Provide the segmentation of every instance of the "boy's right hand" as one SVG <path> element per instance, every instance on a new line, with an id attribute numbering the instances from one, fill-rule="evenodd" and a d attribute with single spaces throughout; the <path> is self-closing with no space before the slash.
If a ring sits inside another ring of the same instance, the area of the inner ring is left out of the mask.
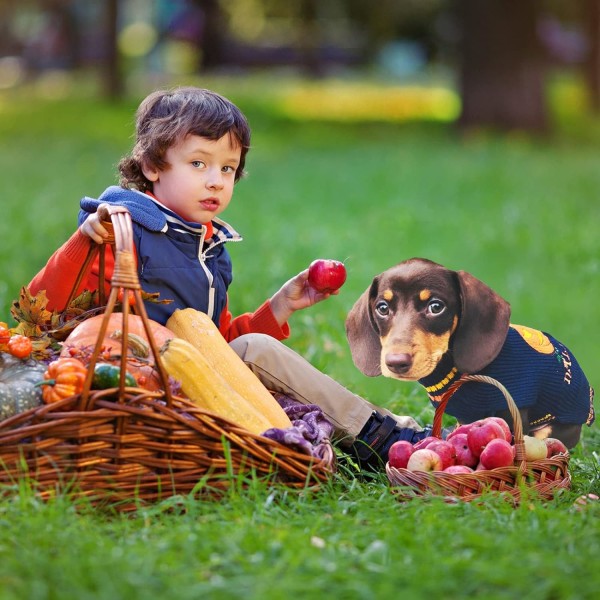
<path id="1" fill-rule="evenodd" d="M 89 215 L 79 228 L 79 230 L 83 235 L 92 239 L 96 244 L 103 244 L 110 238 L 110 234 L 103 224 L 98 212 Z"/>
<path id="2" fill-rule="evenodd" d="M 312 287 L 308 282 L 308 275 L 309 269 L 305 269 L 297 275 L 286 282 L 270 299 L 271 308 L 277 322 L 282 326 L 295 311 L 309 307 L 328 298 L 332 295 L 338 295 L 339 289 L 332 292 L 319 292 Z"/>
<path id="3" fill-rule="evenodd" d="M 125 206 L 103 202 L 98 205 L 95 213 L 90 214 L 82 224 L 79 229 L 82 235 L 88 237 L 98 244 L 109 243 L 114 243 L 114 228 L 112 220 L 112 215 L 119 213 L 128 213 L 129 211 Z"/>

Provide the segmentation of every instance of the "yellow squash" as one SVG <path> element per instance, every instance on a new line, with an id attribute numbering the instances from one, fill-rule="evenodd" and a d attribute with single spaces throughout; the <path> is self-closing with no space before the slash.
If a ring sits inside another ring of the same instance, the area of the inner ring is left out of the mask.
<path id="1" fill-rule="evenodd" d="M 192 401 L 202 408 L 245 428 L 249 431 L 259 435 L 274 425 L 249 402 L 234 390 L 230 386 L 219 373 L 215 372 L 202 353 L 187 341 L 180 338 L 174 338 L 166 342 L 161 349 L 161 356 L 164 367 L 170 376 L 179 381 L 184 394 Z"/>
<path id="2" fill-rule="evenodd" d="M 292 425 L 290 420 L 284 411 L 271 394 L 258 378 L 229 345 L 213 322 L 206 314 L 190 308 L 176 310 L 166 323 L 166 327 L 178 337 L 184 339 L 194 346 L 205 358 L 210 365 L 211 372 L 220 374 L 231 387 L 253 405 L 260 413 L 266 417 L 273 427 L 285 429 Z"/>

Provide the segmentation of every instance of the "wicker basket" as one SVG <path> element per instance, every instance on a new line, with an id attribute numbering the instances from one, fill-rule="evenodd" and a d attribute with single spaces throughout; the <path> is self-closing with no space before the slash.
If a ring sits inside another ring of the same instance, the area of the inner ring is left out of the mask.
<path id="1" fill-rule="evenodd" d="M 487 376 L 475 375 L 465 375 L 458 381 L 459 386 L 468 381 L 484 382 L 498 387 L 505 398 L 514 424 L 514 432 L 515 460 L 512 466 L 461 474 L 451 474 L 440 471 L 434 472 L 411 471 L 386 465 L 386 473 L 396 495 L 402 500 L 427 496 L 441 496 L 450 501 L 472 501 L 491 491 L 501 493 L 514 504 L 518 504 L 523 494 L 530 494 L 547 500 L 552 498 L 558 490 L 570 488 L 571 479 L 568 467 L 570 454 L 562 453 L 542 460 L 526 461 L 525 456 L 522 422 L 519 410 L 507 389 L 498 381 Z M 442 418 L 450 393 L 436 409 L 432 435 L 440 437 Z"/>
<path id="2" fill-rule="evenodd" d="M 0 422 L 0 482 L 7 491 L 26 477 L 44 499 L 65 489 L 75 496 L 88 498 L 95 504 L 111 504 L 122 510 L 132 510 L 141 503 L 197 492 L 218 493 L 251 475 L 296 488 L 316 488 L 335 470 L 335 454 L 329 443 L 319 459 L 258 435 L 200 408 L 189 400 L 173 395 L 145 310 L 135 266 L 131 220 L 127 210 L 116 207 L 108 210 L 105 216 L 113 225 L 115 264 L 110 293 L 83 391 L 53 404 L 39 406 Z M 157 392 L 123 386 L 127 354 L 126 342 L 130 310 L 127 298 L 130 293 L 135 297 L 135 311 L 142 319 L 163 388 Z M 94 366 L 98 360 L 109 317 L 113 313 L 121 288 L 125 295 L 122 311 L 121 386 L 106 390 L 90 390 Z M 86 264 L 94 257 L 91 251 Z M 104 260 L 101 252 L 101 272 Z"/>

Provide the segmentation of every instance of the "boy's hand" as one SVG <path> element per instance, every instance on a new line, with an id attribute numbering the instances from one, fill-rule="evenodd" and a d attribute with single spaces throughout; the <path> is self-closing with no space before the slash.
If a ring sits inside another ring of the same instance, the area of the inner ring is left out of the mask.
<path id="1" fill-rule="evenodd" d="M 98 244 L 103 244 L 110 237 L 109 231 L 104 226 L 99 216 L 98 212 L 89 215 L 79 228 L 80 232 L 87 237 L 88 237 Z"/>
<path id="2" fill-rule="evenodd" d="M 306 269 L 286 282 L 273 296 L 270 300 L 271 308 L 276 319 L 280 325 L 283 325 L 295 311 L 309 307 L 333 295 L 337 295 L 339 290 L 329 293 L 317 292 L 308 282 L 308 269 Z"/>

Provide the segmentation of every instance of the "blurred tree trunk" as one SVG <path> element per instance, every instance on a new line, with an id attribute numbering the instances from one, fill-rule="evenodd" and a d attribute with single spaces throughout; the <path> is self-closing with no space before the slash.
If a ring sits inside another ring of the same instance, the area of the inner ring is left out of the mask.
<path id="1" fill-rule="evenodd" d="M 307 74 L 311 76 L 318 76 L 322 74 L 322 66 L 319 59 L 320 41 L 319 25 L 317 20 L 318 14 L 317 4 L 319 0 L 301 0 L 300 5 L 301 33 L 301 45 L 300 49 L 302 66 Z"/>
<path id="2" fill-rule="evenodd" d="M 369 63 L 376 59 L 378 53 L 384 44 L 395 39 L 397 35 L 397 23 L 395 7 L 399 0 L 380 0 L 376 3 L 366 2 L 363 0 L 345 0 L 348 4 L 347 8 L 352 19 L 361 25 L 361 27 L 365 33 L 364 47 L 365 57 L 365 62 Z"/>
<path id="3" fill-rule="evenodd" d="M 219 0 L 193 0 L 193 4 L 201 10 L 203 17 L 203 25 L 201 37 L 198 41 L 198 48 L 201 53 L 201 60 L 202 68 L 206 70 L 210 70 L 222 65 L 225 61 L 224 50 L 224 37 L 225 25 L 219 2 Z"/>
<path id="4" fill-rule="evenodd" d="M 6 0 L 4 2 L 0 0 L 0 56 L 14 56 L 20 54 L 22 51 L 22 44 L 16 40 L 11 30 L 11 23 L 15 9 L 16 4 L 15 0 Z"/>
<path id="5" fill-rule="evenodd" d="M 589 47 L 584 67 L 585 71 L 585 77 L 589 94 L 591 108 L 596 113 L 600 112 L 600 0 L 585 0 L 584 20 L 587 28 L 587 35 Z"/>
<path id="6" fill-rule="evenodd" d="M 547 130 L 548 122 L 544 89 L 544 60 L 536 32 L 537 0 L 459 0 L 456 6 L 462 35 L 460 80 L 463 109 L 459 125 L 465 128 L 487 126 L 505 130 L 518 129 L 541 132 Z"/>
<path id="7" fill-rule="evenodd" d="M 122 96 L 124 89 L 124 84 L 120 65 L 117 38 L 117 33 L 119 0 L 106 0 L 106 7 L 105 21 L 106 33 L 107 54 L 104 69 L 104 92 L 107 97 L 112 99 L 116 99 Z"/>

